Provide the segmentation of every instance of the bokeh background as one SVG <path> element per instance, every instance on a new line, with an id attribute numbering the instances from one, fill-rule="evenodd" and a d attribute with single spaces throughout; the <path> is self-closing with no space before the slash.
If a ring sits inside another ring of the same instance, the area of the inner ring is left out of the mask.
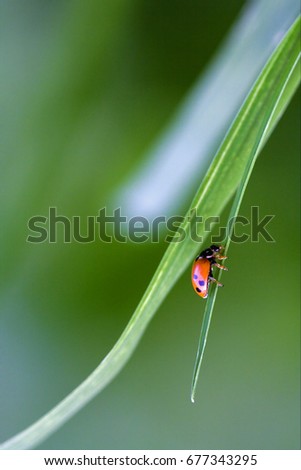
<path id="1" fill-rule="evenodd" d="M 98 241 L 90 244 L 65 243 L 31 245 L 26 243 L 28 219 L 34 215 L 47 215 L 49 206 L 56 206 L 62 215 L 96 215 L 98 209 L 110 203 L 112 195 L 139 164 L 143 155 L 222 42 L 246 2 L 236 0 L 208 2 L 194 0 L 154 1 L 45 1 L 2 1 L 2 29 L 1 184 L 0 376 L 0 440 L 5 440 L 26 427 L 60 401 L 92 371 L 117 340 L 140 299 L 166 248 L 166 244 L 105 244 Z M 210 332 L 195 404 L 190 403 L 190 386 L 204 304 L 192 291 L 188 269 L 159 310 L 130 361 L 115 380 L 95 399 L 39 448 L 52 449 L 299 449 L 300 427 L 299 239 L 300 97 L 296 95 L 258 160 L 240 213 L 249 217 L 251 205 L 259 205 L 261 214 L 275 214 L 268 228 L 276 243 L 257 242 L 230 246 L 229 272 L 223 276 L 225 287 L 219 294 Z"/>

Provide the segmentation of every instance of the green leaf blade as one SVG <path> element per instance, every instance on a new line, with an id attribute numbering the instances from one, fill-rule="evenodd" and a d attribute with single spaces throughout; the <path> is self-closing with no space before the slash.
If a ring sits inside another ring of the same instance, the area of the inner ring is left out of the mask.
<path id="1" fill-rule="evenodd" d="M 256 151 L 251 153 L 235 198 L 229 215 L 227 227 L 230 226 L 229 222 L 237 217 L 243 197 L 260 149 L 264 142 L 266 137 L 270 133 L 272 128 L 280 118 L 278 113 L 282 112 L 286 102 L 283 98 L 284 95 L 288 96 L 287 90 L 290 90 L 295 87 L 290 86 L 296 83 L 295 80 L 298 70 L 299 54 L 284 85 L 271 113 L 260 141 L 258 143 Z M 218 290 L 216 286 L 212 286 L 205 309 L 201 330 L 197 353 L 192 379 L 191 392 L 191 400 L 194 404 L 195 398 L 196 388 L 206 345 L 210 324 Z M 225 243 L 225 253 L 227 253 L 231 241 L 231 237 L 233 229 L 233 224 L 232 224 L 227 235 Z M 219 281 L 223 272 L 220 270 L 217 280 Z"/>

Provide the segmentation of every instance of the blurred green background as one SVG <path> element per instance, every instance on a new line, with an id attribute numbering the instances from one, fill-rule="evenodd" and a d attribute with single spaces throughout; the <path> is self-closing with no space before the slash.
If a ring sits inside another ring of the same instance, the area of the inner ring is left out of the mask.
<path id="1" fill-rule="evenodd" d="M 67 215 L 95 215 L 100 208 L 110 203 L 110 196 L 135 166 L 222 42 L 245 2 L 236 0 L 210 2 L 191 0 L 157 1 L 95 1 L 82 1 L 2 1 L 1 154 L 1 220 L 0 349 L 1 353 L 0 426 L 1 441 L 22 430 L 60 401 L 92 371 L 113 345 L 130 318 L 166 248 L 166 244 L 103 244 L 98 241 L 90 244 L 27 244 L 27 220 L 35 214 L 47 215 L 49 206 L 57 206 L 59 213 Z M 223 279 L 225 288 L 220 292 L 212 323 L 195 404 L 190 403 L 190 386 L 204 304 L 192 291 L 189 269 L 163 304 L 127 366 L 102 394 L 39 447 L 46 449 L 299 449 L 300 418 L 299 250 L 300 96 L 296 96 L 258 160 L 240 213 L 248 217 L 251 205 L 259 205 L 261 215 L 276 214 L 268 229 L 277 242 L 268 244 L 264 241 L 231 246 L 229 268 Z"/>

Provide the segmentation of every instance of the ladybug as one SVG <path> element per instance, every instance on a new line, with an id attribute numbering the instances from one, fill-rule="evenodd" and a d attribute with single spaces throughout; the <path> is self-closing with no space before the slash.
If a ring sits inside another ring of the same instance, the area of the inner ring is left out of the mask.
<path id="1" fill-rule="evenodd" d="M 223 246 L 211 245 L 210 247 L 201 252 L 199 256 L 195 260 L 192 267 L 192 271 L 191 278 L 193 287 L 196 293 L 201 297 L 205 299 L 208 295 L 208 290 L 210 282 L 215 282 L 219 286 L 224 286 L 214 278 L 212 271 L 212 267 L 215 266 L 223 270 L 229 270 L 224 266 L 219 264 L 216 260 L 222 260 L 227 258 L 227 256 L 221 256 L 220 253 L 223 249 Z"/>

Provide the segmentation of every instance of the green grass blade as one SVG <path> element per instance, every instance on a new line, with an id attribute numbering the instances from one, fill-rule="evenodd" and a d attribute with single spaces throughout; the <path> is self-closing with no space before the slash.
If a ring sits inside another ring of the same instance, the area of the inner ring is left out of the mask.
<path id="1" fill-rule="evenodd" d="M 280 117 L 277 110 L 283 109 L 285 105 L 288 94 L 292 87 L 294 88 L 299 75 L 298 67 L 300 56 L 299 54 L 285 82 L 264 129 L 261 139 L 257 143 L 257 148 L 251 153 L 240 184 L 235 196 L 229 215 L 228 222 L 235 219 L 238 215 L 244 194 L 258 155 L 267 135 L 269 134 Z M 191 400 L 194 404 L 196 389 L 207 340 L 210 325 L 213 311 L 217 295 L 218 289 L 217 285 L 212 285 L 207 299 L 201 330 L 198 348 L 193 374 L 191 390 Z M 227 254 L 231 240 L 234 224 L 232 224 L 229 229 L 226 239 L 223 244 L 225 248 L 224 253 Z M 217 279 L 219 282 L 222 275 L 222 270 L 218 274 Z"/>
<path id="2" fill-rule="evenodd" d="M 267 131 L 270 133 L 297 86 L 297 79 L 287 87 L 286 101 L 279 102 L 279 98 L 286 82 L 291 75 L 299 55 L 300 18 L 291 28 L 268 62 L 240 111 L 233 125 L 218 152 L 191 205 L 204 219 L 210 216 L 220 214 L 226 203 L 232 196 L 243 176 L 251 156 L 257 152 L 266 139 Z M 58 405 L 34 424 L 2 445 L 2 449 L 18 449 L 34 447 L 61 426 L 106 386 L 118 373 L 130 357 L 147 326 L 162 302 L 177 280 L 187 268 L 200 246 L 187 235 L 183 242 L 170 244 L 152 280 L 128 325 L 113 348 L 91 375 Z M 191 224 L 187 217 L 180 228 L 187 233 Z M 271 116 L 277 103 L 276 109 L 277 115 L 271 122 Z M 203 227 L 199 234 L 204 236 Z"/>

